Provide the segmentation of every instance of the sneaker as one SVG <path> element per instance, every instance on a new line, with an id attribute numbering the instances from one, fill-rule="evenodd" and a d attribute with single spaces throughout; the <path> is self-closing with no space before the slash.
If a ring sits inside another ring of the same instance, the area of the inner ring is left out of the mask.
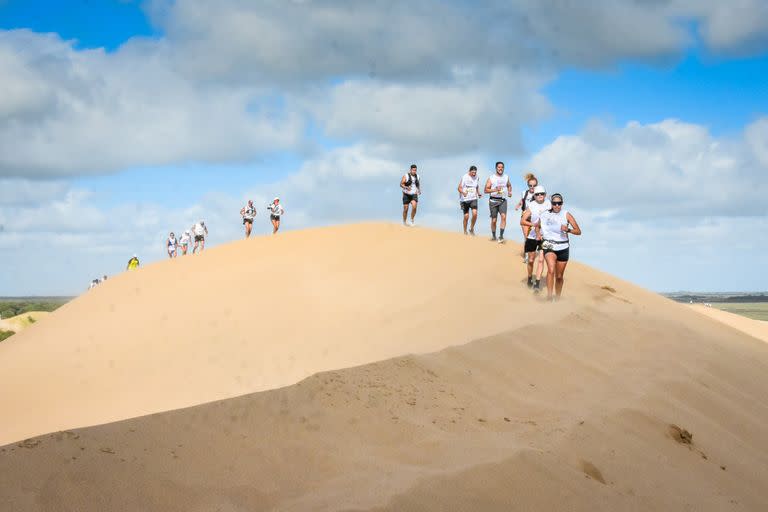
<path id="1" fill-rule="evenodd" d="M 527 284 L 528 288 L 533 288 L 534 286 L 533 278 L 530 275 L 527 280 Z"/>
<path id="2" fill-rule="evenodd" d="M 471 236 L 475 236 L 475 234 L 474 230 L 469 230 L 469 235 Z"/>
<path id="3" fill-rule="evenodd" d="M 540 280 L 536 280 L 533 286 L 533 289 L 534 293 L 539 293 L 541 290 L 541 282 Z"/>
<path id="4" fill-rule="evenodd" d="M 410 220 L 409 222 L 409 226 L 412 227 L 414 227 L 416 225 L 414 220 Z"/>
<path id="5" fill-rule="evenodd" d="M 497 240 L 496 236 L 494 234 L 489 240 L 493 242 L 496 242 Z"/>
<path id="6" fill-rule="evenodd" d="M 503 237 L 499 237 L 498 239 L 498 243 L 500 244 L 504 244 L 505 243 L 505 239 Z"/>
<path id="7" fill-rule="evenodd" d="M 525 253 L 523 260 L 525 264 L 527 264 L 529 260 L 528 253 Z"/>

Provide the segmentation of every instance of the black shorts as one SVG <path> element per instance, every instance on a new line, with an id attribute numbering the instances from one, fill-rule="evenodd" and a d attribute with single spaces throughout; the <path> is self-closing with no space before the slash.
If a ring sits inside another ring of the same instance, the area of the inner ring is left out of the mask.
<path id="1" fill-rule="evenodd" d="M 195 235 L 194 240 L 195 242 L 199 242 L 204 241 L 204 235 Z"/>
<path id="2" fill-rule="evenodd" d="M 418 202 L 418 194 L 409 194 L 403 193 L 403 205 L 407 205 L 411 203 L 412 201 L 417 202 Z"/>
<path id="3" fill-rule="evenodd" d="M 253 219 L 249 219 L 245 218 L 243 220 L 243 224 L 247 224 L 246 223 L 252 224 L 253 223 Z"/>
<path id="4" fill-rule="evenodd" d="M 270 217 L 271 220 L 274 221 L 278 221 L 280 220 L 280 216 L 274 215 L 271 214 Z"/>
<path id="5" fill-rule="evenodd" d="M 475 200 L 467 201 L 461 201 L 460 204 L 461 209 L 465 214 L 469 213 L 469 210 L 477 210 L 478 206 L 478 202 L 477 199 L 473 199 Z"/>
<path id="6" fill-rule="evenodd" d="M 567 262 L 569 259 L 569 247 L 558 251 L 551 249 L 544 249 L 544 254 L 553 253 L 557 256 L 557 262 Z"/>
<path id="7" fill-rule="evenodd" d="M 528 253 L 540 251 L 542 250 L 542 240 L 539 240 L 527 238 L 525 241 L 524 252 Z"/>

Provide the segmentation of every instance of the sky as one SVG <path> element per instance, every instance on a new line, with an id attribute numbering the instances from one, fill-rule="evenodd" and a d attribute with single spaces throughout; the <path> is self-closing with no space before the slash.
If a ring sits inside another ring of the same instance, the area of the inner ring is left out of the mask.
<path id="1" fill-rule="evenodd" d="M 265 204 L 279 194 L 285 207 L 284 230 L 368 220 L 400 221 L 400 178 L 411 163 L 418 163 L 423 189 L 417 223 L 441 229 L 461 231 L 456 184 L 471 164 L 487 177 L 497 160 L 505 161 L 516 195 L 522 192 L 524 173 L 532 170 L 549 192 L 560 192 L 584 233 L 572 243 L 572 258 L 656 291 L 768 291 L 768 207 L 763 199 L 768 196 L 768 1 L 757 0 L 595 0 L 591 2 L 552 0 L 426 0 L 416 3 L 397 0 L 218 0 L 0 0 L 0 296 L 79 295 L 94 277 L 120 273 L 135 252 L 144 264 L 165 258 L 164 242 L 170 230 L 178 233 L 205 218 L 212 247 L 243 237 L 239 211 L 249 197 L 260 209 L 253 232 L 265 236 L 270 230 Z M 489 235 L 487 204 L 481 201 L 478 234 Z M 511 214 L 507 237 L 521 237 L 515 214 Z"/>

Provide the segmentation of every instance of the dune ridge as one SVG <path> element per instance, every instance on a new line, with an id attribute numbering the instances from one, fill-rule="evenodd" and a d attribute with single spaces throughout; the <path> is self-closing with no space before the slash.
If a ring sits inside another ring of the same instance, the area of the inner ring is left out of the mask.
<path id="1" fill-rule="evenodd" d="M 565 301 L 554 305 L 537 302 L 523 285 L 524 269 L 513 243 L 505 247 L 448 233 L 386 225 L 358 225 L 316 230 L 233 244 L 195 259 L 162 263 L 115 279 L 21 333 L 10 351 L 0 345 L 0 362 L 21 357 L 37 344 L 37 387 L 19 393 L 53 409 L 52 418 L 42 416 L 21 399 L 3 397 L 2 410 L 20 418 L 20 426 L 2 426 L 8 444 L 0 450 L 0 510 L 124 510 L 193 511 L 312 510 L 765 510 L 768 506 L 768 397 L 768 345 L 681 305 L 574 262 L 568 268 Z M 242 344 L 239 301 L 256 282 L 273 286 L 288 274 L 295 277 L 265 302 L 254 299 L 257 324 L 273 336 Z M 231 318 L 230 323 L 198 321 L 184 330 L 186 345 L 171 337 L 165 352 L 152 348 L 168 334 L 167 323 L 192 307 L 207 308 L 213 318 Z M 168 280 L 202 270 L 211 271 L 185 290 L 205 304 L 183 303 L 160 310 Z M 72 353 L 100 363 L 87 377 L 105 384 L 84 396 L 58 391 L 62 388 L 84 393 L 87 387 L 65 387 L 73 372 Z M 83 320 L 85 313 L 104 315 L 115 329 L 49 340 L 57 330 Z M 242 383 L 233 378 L 204 395 L 216 380 L 239 370 L 245 360 L 248 371 L 261 371 L 263 378 Z M 174 366 L 160 378 L 151 365 L 164 355 L 185 359 L 177 368 L 196 373 L 186 378 Z M 265 253 L 282 258 L 281 263 L 247 273 L 242 269 Z M 140 310 L 146 323 L 129 329 L 144 336 L 121 336 L 119 326 Z M 125 391 L 123 371 L 146 377 L 137 391 Z M 0 367 L 0 384 L 20 384 L 20 373 L 10 376 Z M 403 287 L 403 268 L 422 269 Z M 207 300 L 216 290 L 232 292 L 226 301 Z M 103 411 L 110 395 L 122 398 L 121 406 Z M 104 363 L 120 356 L 131 361 L 112 367 Z M 130 301 L 111 311 L 114 296 Z M 268 359 L 261 367 L 249 361 L 259 355 Z M 288 323 L 295 308 L 305 313 Z M 213 362 L 214 349 L 227 349 Z M 304 255 L 312 256 L 299 271 Z"/>

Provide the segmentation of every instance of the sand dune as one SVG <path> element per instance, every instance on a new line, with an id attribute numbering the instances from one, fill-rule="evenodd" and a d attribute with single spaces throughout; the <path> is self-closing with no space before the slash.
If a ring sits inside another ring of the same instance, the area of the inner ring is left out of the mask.
<path id="1" fill-rule="evenodd" d="M 568 267 L 567 300 L 555 305 L 536 302 L 522 284 L 524 270 L 513 244 L 504 247 L 451 234 L 385 225 L 364 225 L 298 232 L 233 244 L 194 258 L 158 264 L 117 278 L 64 307 L 0 347 L 0 385 L 15 392 L 0 396 L 0 409 L 18 421 L 0 426 L 7 445 L 0 450 L 0 510 L 161 510 L 165 511 L 340 510 L 763 510 L 768 509 L 768 396 L 768 345 L 676 303 L 576 263 Z M 237 395 L 241 396 L 144 417 L 135 416 Z M 132 419 L 86 428 L 78 427 L 125 418 Z M 67 430 L 23 441 L 19 439 L 57 430 Z"/>
<path id="2" fill-rule="evenodd" d="M 768 322 L 749 318 L 712 307 L 708 307 L 698 304 L 690 307 L 698 312 L 732 327 L 758 339 L 768 342 Z"/>
<path id="3" fill-rule="evenodd" d="M 11 330 L 17 332 L 17 333 L 49 315 L 49 312 L 41 311 L 33 311 L 0 320 L 0 329 L 7 330 Z"/>

